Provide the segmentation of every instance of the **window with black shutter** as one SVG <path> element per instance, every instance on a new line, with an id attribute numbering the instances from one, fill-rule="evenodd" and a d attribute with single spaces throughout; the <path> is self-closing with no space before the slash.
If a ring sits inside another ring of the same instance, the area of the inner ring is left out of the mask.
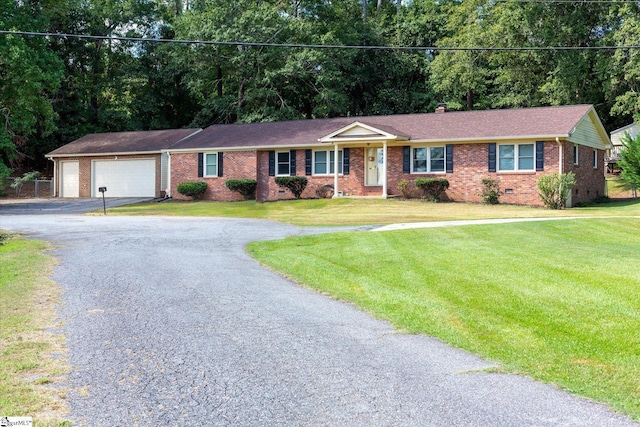
<path id="1" fill-rule="evenodd" d="M 543 171 L 544 169 L 544 142 L 540 141 L 539 141 L 537 142 L 536 143 L 536 171 Z"/>
<path id="2" fill-rule="evenodd" d="M 275 162 L 275 151 L 269 151 L 269 158 L 268 162 L 269 176 L 275 176 L 276 165 Z"/>
<path id="3" fill-rule="evenodd" d="M 411 171 L 411 150 L 409 146 L 405 146 L 402 148 L 403 152 L 403 158 L 402 162 L 403 166 L 403 173 L 410 173 Z"/>
<path id="4" fill-rule="evenodd" d="M 290 153 L 290 174 L 291 176 L 295 176 L 296 174 L 296 150 L 291 150 Z"/>
<path id="5" fill-rule="evenodd" d="M 446 173 L 453 173 L 453 144 L 449 144 L 445 146 L 446 150 Z"/>
<path id="6" fill-rule="evenodd" d="M 344 148 L 343 151 L 343 173 L 344 175 L 348 175 L 350 170 L 350 149 L 348 148 Z"/>
<path id="7" fill-rule="evenodd" d="M 311 175 L 312 173 L 312 150 L 308 149 L 306 150 L 305 151 L 305 174 L 307 175 Z"/>
<path id="8" fill-rule="evenodd" d="M 496 143 L 489 143 L 488 146 L 488 171 L 491 172 L 496 172 Z"/>

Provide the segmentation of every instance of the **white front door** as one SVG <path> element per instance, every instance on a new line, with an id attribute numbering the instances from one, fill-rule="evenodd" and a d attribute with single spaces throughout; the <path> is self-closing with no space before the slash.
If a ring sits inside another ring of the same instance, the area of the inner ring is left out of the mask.
<path id="1" fill-rule="evenodd" d="M 383 184 L 383 172 L 384 152 L 382 148 L 366 148 L 365 153 L 366 158 L 365 163 L 366 167 L 365 184 L 367 186 L 379 186 Z"/>

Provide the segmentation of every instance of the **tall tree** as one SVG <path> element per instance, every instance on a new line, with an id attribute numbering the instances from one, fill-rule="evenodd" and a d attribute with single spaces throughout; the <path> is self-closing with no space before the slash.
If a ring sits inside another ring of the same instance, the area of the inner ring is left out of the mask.
<path id="1" fill-rule="evenodd" d="M 48 49 L 46 39 L 14 35 L 0 35 L 0 158 L 0 176 L 7 176 L 13 167 L 20 167 L 20 161 L 25 159 L 25 146 L 35 137 L 48 135 L 56 128 L 54 123 L 56 116 L 52 106 L 52 95 L 57 89 L 63 76 L 61 63 L 53 53 Z M 34 0 L 0 0 L 0 28 L 24 31 L 46 31 L 48 27 L 48 17 L 56 11 L 46 2 Z"/>

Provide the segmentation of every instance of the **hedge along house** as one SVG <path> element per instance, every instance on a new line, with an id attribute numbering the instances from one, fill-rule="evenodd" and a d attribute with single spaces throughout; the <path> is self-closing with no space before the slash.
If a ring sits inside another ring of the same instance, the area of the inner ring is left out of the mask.
<path id="1" fill-rule="evenodd" d="M 184 198 L 175 191 L 180 182 L 201 180 L 209 185 L 203 199 L 216 200 L 240 200 L 241 196 L 227 189 L 224 182 L 231 178 L 252 178 L 257 180 L 257 201 L 267 201 L 291 198 L 291 194 L 275 185 L 276 176 L 306 176 L 310 182 L 301 197 L 306 198 L 316 197 L 316 189 L 328 185 L 333 187 L 334 197 L 349 196 L 389 197 L 400 194 L 398 182 L 422 177 L 442 177 L 451 182 L 445 196 L 451 201 L 480 202 L 481 179 L 488 178 L 497 179 L 504 194 L 501 199 L 503 203 L 541 205 L 536 184 L 542 174 L 575 172 L 577 183 L 569 199 L 574 203 L 589 200 L 605 194 L 604 153 L 610 146 L 609 137 L 592 105 L 578 105 L 521 109 L 448 112 L 441 107 L 436 113 L 327 119 L 245 124 L 213 125 L 164 151 L 170 159 L 169 191 L 174 198 Z"/>
<path id="2" fill-rule="evenodd" d="M 161 152 L 176 143 L 200 131 L 200 129 L 167 130 L 90 134 L 63 146 L 47 154 L 48 158 L 54 162 L 54 179 L 55 195 L 59 197 L 99 197 L 99 187 L 107 187 L 105 197 L 159 197 L 164 195 L 167 188 L 168 172 L 167 154 Z"/>

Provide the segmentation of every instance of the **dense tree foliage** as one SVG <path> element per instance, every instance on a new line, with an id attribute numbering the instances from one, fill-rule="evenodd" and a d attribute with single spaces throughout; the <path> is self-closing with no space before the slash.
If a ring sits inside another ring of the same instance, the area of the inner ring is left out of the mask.
<path id="1" fill-rule="evenodd" d="M 640 12 L 638 3 L 468 0 L 183 0 L 0 0 L 0 29 L 134 38 L 271 43 L 286 45 L 377 46 L 409 46 L 424 49 L 394 50 L 187 44 L 31 36 L 0 33 L 0 175 L 9 168 L 45 168 L 44 154 L 89 132 L 159 129 L 227 123 L 422 112 L 430 112 L 442 101 L 451 109 L 486 109 L 586 103 L 595 104 L 609 131 L 627 124 L 640 112 L 640 49 L 628 48 L 597 50 L 604 46 L 640 46 Z M 535 48 L 577 46 L 583 50 L 444 50 L 452 47 Z"/>

